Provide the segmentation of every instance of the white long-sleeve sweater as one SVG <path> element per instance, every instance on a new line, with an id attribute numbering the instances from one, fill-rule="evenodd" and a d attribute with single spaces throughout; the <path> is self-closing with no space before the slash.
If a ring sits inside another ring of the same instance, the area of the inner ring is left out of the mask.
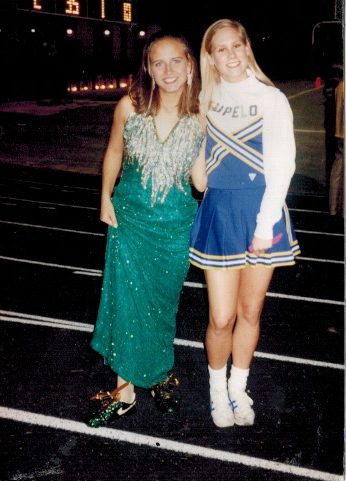
<path id="1" fill-rule="evenodd" d="M 293 173 L 295 169 L 295 158 L 296 152 L 293 125 L 293 115 L 286 96 L 278 89 L 264 84 L 255 78 L 253 74 L 249 73 L 249 77 L 243 81 L 235 83 L 230 83 L 223 80 L 218 84 L 213 93 L 213 105 L 215 109 L 208 112 L 213 121 L 225 131 L 230 132 L 236 131 L 246 125 L 254 114 L 263 117 L 263 151 L 264 173 L 266 186 L 257 218 L 257 225 L 254 235 L 259 238 L 270 240 L 273 236 L 273 226 L 281 218 L 282 210 Z"/>

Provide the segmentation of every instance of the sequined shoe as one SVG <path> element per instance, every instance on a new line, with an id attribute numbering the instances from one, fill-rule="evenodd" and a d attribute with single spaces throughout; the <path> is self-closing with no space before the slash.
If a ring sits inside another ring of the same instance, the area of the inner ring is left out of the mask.
<path id="1" fill-rule="evenodd" d="M 151 390 L 151 394 L 154 399 L 157 409 L 161 412 L 165 414 L 172 414 L 176 413 L 179 409 L 180 405 L 180 399 L 174 391 L 174 388 L 179 385 L 179 380 L 171 374 L 165 381 L 156 384 L 152 386 Z"/>
<path id="2" fill-rule="evenodd" d="M 115 420 L 121 417 L 130 415 L 136 413 L 136 399 L 135 397 L 132 403 L 127 403 L 120 401 L 120 390 L 127 386 L 128 382 L 121 386 L 111 393 L 102 391 L 99 392 L 90 399 L 93 401 L 99 401 L 101 405 L 97 412 L 93 414 L 87 423 L 91 427 L 97 428 L 108 425 Z"/>

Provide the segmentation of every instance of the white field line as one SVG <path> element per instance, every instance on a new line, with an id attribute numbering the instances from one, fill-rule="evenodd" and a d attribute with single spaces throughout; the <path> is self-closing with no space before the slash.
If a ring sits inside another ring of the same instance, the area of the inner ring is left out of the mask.
<path id="1" fill-rule="evenodd" d="M 82 209 L 93 210 L 97 210 L 97 208 L 95 207 L 88 206 L 84 206 L 69 204 L 57 203 L 38 200 L 33 200 L 29 199 L 21 198 L 6 196 L 0 196 L 0 199 L 7 199 L 12 200 L 29 203 L 40 204 L 44 204 L 53 206 L 57 206 L 73 208 Z"/>
<path id="2" fill-rule="evenodd" d="M 0 310 L 0 321 L 32 325 L 78 331 L 90 333 L 94 331 L 94 326 L 91 324 L 72 321 L 48 317 L 10 311 Z M 260 352 L 256 351 L 254 356 L 259 358 L 305 365 L 343 370 L 344 366 L 340 364 L 320 361 L 308 359 L 289 356 Z M 176 345 L 191 348 L 204 349 L 204 346 L 202 342 L 195 341 L 177 338 L 175 338 L 174 343 Z"/>
<path id="3" fill-rule="evenodd" d="M 9 261 L 25 263 L 35 265 L 73 270 L 75 274 L 91 276 L 98 277 L 102 277 L 102 270 L 82 268 L 74 266 L 62 265 L 51 263 L 47 263 L 40 261 L 34 261 L 25 259 L 21 259 L 4 256 L 0 256 L 0 260 L 5 260 Z M 266 295 L 269 297 L 275 297 L 294 300 L 301 301 L 320 303 L 330 304 L 337 305 L 344 305 L 346 302 L 333 300 L 307 297 L 278 293 L 274 293 L 268 292 Z M 186 281 L 184 283 L 184 287 L 201 288 L 206 288 L 206 284 L 194 282 Z"/>
<path id="4" fill-rule="evenodd" d="M 342 481 L 342 476 L 335 474 L 264 459 L 196 445 L 170 440 L 163 438 L 111 428 L 102 427 L 97 429 L 88 427 L 86 424 L 72 420 L 39 414 L 21 410 L 0 406 L 0 417 L 9 420 L 41 426 L 54 429 L 58 429 L 70 432 L 114 440 L 117 443 L 121 442 L 179 453 L 210 459 L 218 460 L 224 463 L 235 463 L 245 466 L 294 475 L 322 481 Z M 114 449 L 117 449 L 115 444 Z"/>

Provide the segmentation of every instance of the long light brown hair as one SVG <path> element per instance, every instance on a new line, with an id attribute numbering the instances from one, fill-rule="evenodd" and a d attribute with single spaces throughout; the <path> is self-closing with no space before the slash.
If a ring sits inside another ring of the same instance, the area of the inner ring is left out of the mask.
<path id="1" fill-rule="evenodd" d="M 135 80 L 128 91 L 130 97 L 136 112 L 148 115 L 156 115 L 160 107 L 160 98 L 158 86 L 153 87 L 152 79 L 149 73 L 150 53 L 152 46 L 157 42 L 163 39 L 173 39 L 179 42 L 184 46 L 186 57 L 191 66 L 191 82 L 186 84 L 180 98 L 178 106 L 178 112 L 179 116 L 195 114 L 199 114 L 199 100 L 200 84 L 197 63 L 191 48 L 183 35 L 176 32 L 164 31 L 160 31 L 153 34 L 148 40 L 143 50 L 141 65 Z"/>
<path id="2" fill-rule="evenodd" d="M 237 21 L 226 19 L 221 19 L 209 26 L 204 35 L 201 46 L 200 61 L 202 85 L 202 88 L 200 96 L 201 109 L 205 112 L 209 109 L 210 102 L 212 97 L 213 90 L 216 84 L 220 82 L 220 76 L 215 67 L 210 64 L 209 59 L 212 49 L 212 41 L 216 32 L 224 28 L 230 28 L 235 30 L 239 36 L 241 42 L 248 47 L 249 54 L 248 57 L 248 66 L 258 80 L 259 80 L 265 84 L 273 86 L 272 81 L 265 75 L 256 62 L 251 46 L 250 39 L 244 27 Z"/>

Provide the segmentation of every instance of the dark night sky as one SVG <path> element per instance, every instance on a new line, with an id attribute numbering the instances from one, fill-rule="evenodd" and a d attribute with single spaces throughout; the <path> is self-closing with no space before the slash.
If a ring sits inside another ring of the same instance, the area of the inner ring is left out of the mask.
<path id="1" fill-rule="evenodd" d="M 295 36 L 302 27 L 306 27 L 310 30 L 315 23 L 322 20 L 333 18 L 334 12 L 335 0 L 238 0 L 234 2 L 223 0 L 219 1 L 173 0 L 138 0 L 137 6 L 140 11 L 140 20 L 147 22 L 160 22 L 183 30 L 197 36 L 203 32 L 209 24 L 220 18 L 231 18 L 241 21 L 250 32 L 259 31 L 264 32 L 284 29 L 290 35 Z"/>
<path id="2" fill-rule="evenodd" d="M 156 22 L 162 26 L 173 27 L 181 31 L 187 36 L 197 55 L 198 53 L 202 36 L 206 28 L 213 22 L 221 18 L 228 18 L 239 20 L 246 28 L 251 38 L 256 58 L 264 69 L 270 75 L 286 75 L 291 71 L 292 76 L 304 69 L 311 61 L 311 39 L 313 26 L 320 21 L 333 19 L 335 11 L 335 0 L 238 0 L 234 2 L 223 0 L 219 1 L 169 0 L 138 0 L 139 21 L 144 27 L 148 24 Z M 336 0 L 338 5 L 342 5 L 340 0 Z"/>

